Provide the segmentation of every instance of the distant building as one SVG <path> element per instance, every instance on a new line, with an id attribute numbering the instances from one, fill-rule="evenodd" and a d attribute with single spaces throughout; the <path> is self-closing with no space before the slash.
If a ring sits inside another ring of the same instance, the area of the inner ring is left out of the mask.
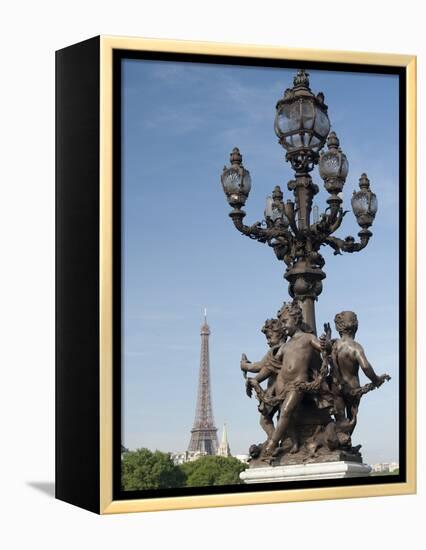
<path id="1" fill-rule="evenodd" d="M 390 471 L 389 470 L 389 463 L 378 463 L 371 465 L 372 471 L 381 473 Z"/>
<path id="2" fill-rule="evenodd" d="M 223 427 L 222 438 L 222 439 L 217 451 L 217 455 L 220 456 L 227 457 L 231 456 L 230 448 L 228 442 L 227 435 L 226 422 Z"/>
<path id="3" fill-rule="evenodd" d="M 175 465 L 178 465 L 197 460 L 202 457 L 210 455 L 211 454 L 204 451 L 185 451 L 183 452 L 171 452 L 170 455 Z M 228 441 L 227 433 L 226 424 L 224 424 L 222 435 L 222 439 L 217 451 L 217 456 L 230 457 L 231 453 Z"/>
<path id="4" fill-rule="evenodd" d="M 185 451 L 181 452 L 170 452 L 170 456 L 174 464 L 177 465 L 183 464 L 188 462 L 192 462 L 202 457 L 203 456 L 207 456 L 208 453 L 204 452 L 197 451 L 193 452 L 189 451 Z"/>
<path id="5" fill-rule="evenodd" d="M 372 471 L 375 472 L 380 473 L 384 473 L 388 472 L 391 473 L 399 469 L 399 463 L 397 462 L 393 462 L 389 463 L 378 463 L 371 465 Z"/>

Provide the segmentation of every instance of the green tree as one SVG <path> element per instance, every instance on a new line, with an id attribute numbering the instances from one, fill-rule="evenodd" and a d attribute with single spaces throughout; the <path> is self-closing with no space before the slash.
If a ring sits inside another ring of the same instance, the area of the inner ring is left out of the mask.
<path id="1" fill-rule="evenodd" d="M 237 459 L 233 457 L 207 456 L 200 458 L 193 462 L 184 463 L 180 467 L 186 477 L 186 486 L 195 487 L 217 485 L 226 485 L 241 484 L 242 482 L 238 475 L 249 466 L 241 462 Z"/>
<path id="2" fill-rule="evenodd" d="M 168 488 L 182 487 L 185 482 L 185 475 L 179 467 L 175 466 L 169 454 L 158 451 L 153 452 L 145 448 L 141 448 L 134 451 L 123 454 L 122 459 L 122 485 L 123 489 L 128 491 L 149 489 Z"/>

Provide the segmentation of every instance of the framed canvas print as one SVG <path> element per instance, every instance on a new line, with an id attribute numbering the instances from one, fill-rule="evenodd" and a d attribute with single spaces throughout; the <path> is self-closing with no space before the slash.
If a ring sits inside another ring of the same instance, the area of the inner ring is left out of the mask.
<path id="1" fill-rule="evenodd" d="M 56 356 L 56 497 L 97 513 L 110 513 L 414 493 L 415 487 L 415 56 L 342 52 L 110 37 L 97 37 L 56 52 L 57 191 L 56 288 L 57 317 Z"/>

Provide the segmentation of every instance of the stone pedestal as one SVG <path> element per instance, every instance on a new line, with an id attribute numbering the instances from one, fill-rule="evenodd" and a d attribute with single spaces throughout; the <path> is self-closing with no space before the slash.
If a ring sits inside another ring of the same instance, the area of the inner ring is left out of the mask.
<path id="1" fill-rule="evenodd" d="M 335 462 L 326 462 L 279 466 L 273 466 L 249 468 L 240 474 L 240 479 L 248 484 L 259 483 L 312 480 L 327 479 L 349 478 L 354 477 L 368 477 L 372 469 L 369 465 L 357 462 L 341 461 Z"/>

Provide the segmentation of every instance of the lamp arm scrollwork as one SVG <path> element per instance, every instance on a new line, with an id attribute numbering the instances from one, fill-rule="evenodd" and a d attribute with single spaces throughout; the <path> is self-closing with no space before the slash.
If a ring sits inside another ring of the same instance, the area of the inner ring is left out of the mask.
<path id="1" fill-rule="evenodd" d="M 267 227 L 269 228 L 262 227 L 262 222 L 256 222 L 251 225 L 246 225 L 243 223 L 243 219 L 246 215 L 244 211 L 240 210 L 235 210 L 229 214 L 237 230 L 241 233 L 252 239 L 257 240 L 260 242 L 267 243 L 272 246 L 271 241 L 278 239 L 283 239 L 289 242 L 292 238 L 291 234 L 285 227 Z"/>
<path id="2" fill-rule="evenodd" d="M 344 216 L 350 211 L 340 208 L 333 222 L 327 214 L 322 214 L 320 221 L 311 224 L 309 229 L 312 234 L 329 236 L 339 229 L 342 223 Z"/>
<path id="3" fill-rule="evenodd" d="M 372 233 L 367 229 L 362 229 L 358 234 L 360 241 L 356 242 L 353 236 L 349 236 L 344 239 L 329 236 L 324 240 L 324 244 L 329 245 L 334 251 L 334 255 L 338 255 L 344 252 L 352 253 L 360 251 L 366 247 L 372 235 Z"/>
<path id="4" fill-rule="evenodd" d="M 243 223 L 243 219 L 246 215 L 244 211 L 240 210 L 232 212 L 229 214 L 237 230 L 244 235 L 252 239 L 260 241 L 266 243 L 269 237 L 268 234 L 268 230 L 261 227 L 261 223 L 257 222 L 249 226 Z"/>
<path id="5" fill-rule="evenodd" d="M 292 216 L 290 217 L 289 218 L 289 224 L 295 236 L 298 237 L 299 235 L 299 230 L 297 226 L 295 215 L 296 215 L 298 210 L 296 208 L 296 210 L 292 212 Z"/>
<path id="6" fill-rule="evenodd" d="M 340 209 L 336 218 L 336 219 L 333 224 L 330 225 L 329 230 L 330 234 L 334 233 L 337 229 L 339 229 L 342 223 L 344 216 L 350 211 L 346 210 L 343 210 L 341 207 Z"/>

